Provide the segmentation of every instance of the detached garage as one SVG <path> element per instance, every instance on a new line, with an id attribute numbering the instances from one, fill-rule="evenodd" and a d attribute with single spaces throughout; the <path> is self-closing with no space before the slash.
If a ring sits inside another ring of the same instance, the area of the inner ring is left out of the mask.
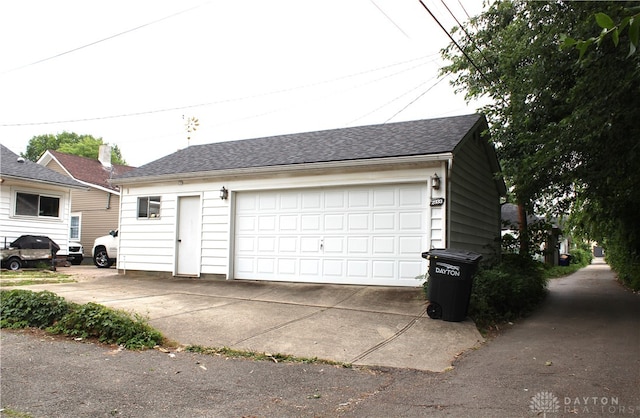
<path id="1" fill-rule="evenodd" d="M 192 146 L 150 163 L 115 179 L 122 192 L 120 218 L 118 270 L 123 273 L 134 271 L 163 272 L 170 275 L 235 279 L 401 286 L 419 286 L 428 266 L 420 254 L 430 248 L 456 247 L 477 251 L 488 257 L 496 255 L 500 233 L 500 198 L 505 192 L 504 182 L 496 176 L 500 169 L 493 149 L 481 134 L 487 130 L 486 120 L 478 114 L 455 117 L 340 129 Z"/>

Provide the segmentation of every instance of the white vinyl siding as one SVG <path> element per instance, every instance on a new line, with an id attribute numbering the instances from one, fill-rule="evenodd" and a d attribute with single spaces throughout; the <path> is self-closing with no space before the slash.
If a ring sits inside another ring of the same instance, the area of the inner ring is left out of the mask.
<path id="1" fill-rule="evenodd" d="M 67 254 L 69 229 L 70 205 L 70 190 L 57 187 L 45 188 L 35 188 L 30 184 L 23 183 L 13 184 L 6 181 L 0 189 L 0 245 L 8 244 L 22 235 L 46 235 L 60 246 L 59 255 Z M 39 195 L 56 196 L 59 200 L 59 210 L 58 217 L 49 217 L 15 216 L 15 197 L 18 191 Z"/>

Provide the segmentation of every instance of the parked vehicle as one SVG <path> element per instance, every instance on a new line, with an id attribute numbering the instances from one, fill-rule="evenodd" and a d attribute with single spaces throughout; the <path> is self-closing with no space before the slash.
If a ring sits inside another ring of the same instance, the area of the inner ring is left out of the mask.
<path id="1" fill-rule="evenodd" d="M 81 264 L 84 258 L 83 251 L 83 247 L 81 243 L 76 241 L 70 241 L 68 247 L 68 251 L 67 260 L 73 265 L 77 265 Z"/>
<path id="2" fill-rule="evenodd" d="M 112 230 L 108 235 L 97 238 L 94 242 L 93 249 L 92 251 L 94 264 L 99 268 L 109 268 L 117 261 L 118 242 L 119 242 L 117 230 Z"/>
<path id="3" fill-rule="evenodd" d="M 10 243 L 8 247 L 0 250 L 0 261 L 2 266 L 10 270 L 18 270 L 24 267 L 33 266 L 39 262 L 51 262 L 55 257 L 60 248 L 55 242 L 48 237 L 44 236 L 24 235 Z"/>

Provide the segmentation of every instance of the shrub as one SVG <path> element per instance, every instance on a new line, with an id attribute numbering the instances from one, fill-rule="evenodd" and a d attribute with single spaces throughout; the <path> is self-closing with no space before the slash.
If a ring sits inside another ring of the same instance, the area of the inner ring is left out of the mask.
<path id="1" fill-rule="evenodd" d="M 49 291 L 34 292 L 20 289 L 14 289 L 0 292 L 0 327 L 7 328 L 18 328 L 31 327 L 44 328 L 52 325 L 66 314 L 69 309 L 69 305 L 65 299 Z"/>
<path id="2" fill-rule="evenodd" d="M 122 345 L 129 349 L 149 348 L 161 343 L 163 339 L 162 334 L 150 326 L 144 318 L 137 314 L 132 315 L 122 310 L 115 310 L 92 302 L 82 305 L 71 303 L 49 291 L 35 292 L 18 289 L 0 292 L 0 328 L 20 328 L 31 327 L 46 328 L 47 332 L 85 338 L 93 337 L 105 343 Z"/>
<path id="3" fill-rule="evenodd" d="M 578 265 L 584 267 L 588 265 L 592 262 L 593 256 L 592 252 L 590 250 L 581 248 L 577 248 L 570 251 L 570 263 Z"/>
<path id="4" fill-rule="evenodd" d="M 100 342 L 122 345 L 130 349 L 149 348 L 159 344 L 162 340 L 162 334 L 150 326 L 143 317 L 137 314 L 132 315 L 125 311 L 108 308 L 92 302 L 82 305 L 75 305 L 73 309 L 49 330 L 53 333 L 57 333 L 85 338 L 90 337 L 98 338 Z"/>
<path id="5" fill-rule="evenodd" d="M 511 321 L 529 313 L 545 298 L 547 281 L 543 274 L 542 265 L 526 256 L 512 255 L 504 255 L 502 262 L 489 267 L 484 267 L 480 269 L 474 278 L 469 307 L 469 315 L 480 329 L 486 328 L 502 322 Z"/>

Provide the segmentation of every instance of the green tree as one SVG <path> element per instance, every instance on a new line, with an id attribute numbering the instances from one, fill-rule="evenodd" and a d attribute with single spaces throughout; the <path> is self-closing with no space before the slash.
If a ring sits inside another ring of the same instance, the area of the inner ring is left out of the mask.
<path id="1" fill-rule="evenodd" d="M 75 155 L 96 159 L 98 158 L 99 147 L 104 144 L 102 138 L 95 138 L 90 135 L 81 135 L 66 131 L 55 135 L 49 134 L 35 136 L 30 140 L 25 153 L 21 153 L 24 158 L 33 161 L 37 161 L 46 150 L 54 150 L 65 153 Z M 121 152 L 116 144 L 112 148 L 112 164 L 127 165 L 121 154 Z"/>
<path id="2" fill-rule="evenodd" d="M 466 91 L 467 98 L 489 97 L 492 103 L 482 109 L 490 123 L 490 131 L 502 163 L 503 173 L 519 204 L 530 211 L 543 211 L 549 214 L 580 213 L 584 229 L 593 238 L 603 241 L 608 237 L 626 236 L 623 247 L 635 258 L 640 252 L 640 224 L 634 219 L 640 211 L 640 167 L 637 163 L 640 149 L 640 107 L 638 103 L 640 88 L 640 53 L 627 57 L 628 52 L 609 43 L 602 43 L 599 48 L 578 62 L 577 52 L 559 48 L 565 33 L 579 40 L 592 36 L 595 13 L 604 13 L 614 21 L 621 21 L 628 12 L 624 2 L 539 2 L 497 1 L 466 25 L 464 33 L 456 32 L 461 51 L 454 44 L 445 49 L 442 54 L 449 62 L 442 73 L 454 75 L 454 87 Z M 625 30 L 620 37 L 629 35 Z"/>

